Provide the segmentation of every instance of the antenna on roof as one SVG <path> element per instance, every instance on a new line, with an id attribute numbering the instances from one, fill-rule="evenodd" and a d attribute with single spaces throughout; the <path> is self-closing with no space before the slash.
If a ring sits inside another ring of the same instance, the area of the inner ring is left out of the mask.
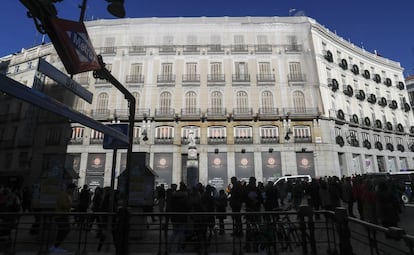
<path id="1" fill-rule="evenodd" d="M 294 8 L 290 8 L 289 11 L 289 16 L 292 16 L 292 13 L 296 11 L 296 9 Z"/>

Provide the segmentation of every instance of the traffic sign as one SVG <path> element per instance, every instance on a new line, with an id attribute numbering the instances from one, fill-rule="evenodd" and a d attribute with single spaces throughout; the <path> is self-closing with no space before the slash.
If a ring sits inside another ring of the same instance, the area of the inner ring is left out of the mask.
<path id="1" fill-rule="evenodd" d="M 12 96 L 20 99 L 42 108 L 48 111 L 53 112 L 61 116 L 66 117 L 71 120 L 79 123 L 106 134 L 110 135 L 116 139 L 129 144 L 129 137 L 117 130 L 106 126 L 97 121 L 78 112 L 72 109 L 66 105 L 50 97 L 35 89 L 32 89 L 0 73 L 0 90 Z"/>
<path id="2" fill-rule="evenodd" d="M 51 17 L 45 26 L 48 26 L 48 34 L 60 58 L 69 74 L 74 74 L 101 69 L 101 67 L 85 26 L 83 22 L 80 22 Z"/>
<path id="3" fill-rule="evenodd" d="M 104 137 L 103 144 L 103 148 L 106 149 L 127 149 L 128 147 L 128 143 L 123 142 L 117 139 L 110 135 L 105 134 Z M 106 126 L 114 129 L 126 135 L 128 135 L 128 124 L 107 124 Z"/>
<path id="4" fill-rule="evenodd" d="M 92 103 L 93 94 L 75 81 L 73 80 L 65 74 L 41 58 L 39 58 L 38 71 L 44 74 L 71 91 L 88 102 L 88 103 Z"/>

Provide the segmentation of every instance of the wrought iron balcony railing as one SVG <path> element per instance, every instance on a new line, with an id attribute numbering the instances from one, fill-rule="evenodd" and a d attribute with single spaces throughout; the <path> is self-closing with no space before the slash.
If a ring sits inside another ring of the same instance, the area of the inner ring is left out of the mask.
<path id="1" fill-rule="evenodd" d="M 268 44 L 259 44 L 254 46 L 255 48 L 255 52 L 258 53 L 271 53 L 272 51 L 272 45 Z"/>
<path id="2" fill-rule="evenodd" d="M 208 52 L 211 53 L 224 53 L 224 49 L 222 45 L 218 44 L 211 44 L 213 45 L 208 45 Z"/>
<path id="3" fill-rule="evenodd" d="M 200 75 L 198 74 L 183 74 L 182 79 L 183 82 L 200 82 Z"/>
<path id="4" fill-rule="evenodd" d="M 279 136 L 275 136 L 273 137 L 260 137 L 260 143 L 265 144 L 278 144 L 280 141 Z"/>
<path id="5" fill-rule="evenodd" d="M 110 110 L 108 109 L 97 109 L 95 110 L 91 110 L 91 117 L 95 119 L 102 120 L 108 119 L 110 116 Z"/>
<path id="6" fill-rule="evenodd" d="M 125 82 L 128 83 L 143 83 L 144 81 L 144 76 L 142 75 L 126 75 L 126 77 Z"/>
<path id="7" fill-rule="evenodd" d="M 235 82 L 250 82 L 250 75 L 248 74 L 233 74 L 232 77 L 232 81 Z"/>
<path id="8" fill-rule="evenodd" d="M 207 78 L 208 82 L 225 82 L 225 75 L 223 74 L 208 74 Z"/>
<path id="9" fill-rule="evenodd" d="M 133 45 L 135 46 L 130 46 L 128 50 L 129 54 L 145 54 L 146 52 L 146 50 L 144 46 Z"/>
<path id="10" fill-rule="evenodd" d="M 257 81 L 260 82 L 274 82 L 275 80 L 275 75 L 273 74 L 257 74 Z"/>
<path id="11" fill-rule="evenodd" d="M 290 73 L 292 74 L 288 74 L 288 81 L 291 82 L 302 82 L 306 81 L 306 75 L 301 73 Z"/>
<path id="12" fill-rule="evenodd" d="M 175 79 L 176 79 L 174 74 L 165 74 L 161 75 L 157 75 L 157 82 L 160 83 L 175 83 Z"/>

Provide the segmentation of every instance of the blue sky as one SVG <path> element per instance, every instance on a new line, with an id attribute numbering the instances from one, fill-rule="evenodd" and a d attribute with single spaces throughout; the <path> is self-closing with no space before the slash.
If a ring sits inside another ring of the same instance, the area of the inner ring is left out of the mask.
<path id="1" fill-rule="evenodd" d="M 210 0 L 206 1 L 192 0 L 125 0 L 127 17 L 160 17 L 237 16 L 289 16 L 289 9 L 293 9 L 310 17 L 345 39 L 371 52 L 375 50 L 381 55 L 389 59 L 400 62 L 405 71 L 405 75 L 414 75 L 414 30 L 412 14 L 414 9 L 414 0 L 376 1 L 366 1 L 348 0 L 344 1 L 326 0 L 287 0 L 283 1 L 269 0 L 248 1 L 244 0 Z M 3 8 L 0 17 L 2 36 L 0 42 L 0 56 L 4 56 L 35 45 L 41 42 L 42 36 L 36 30 L 33 21 L 26 16 L 26 8 L 17 0 L 5 0 L 2 4 Z M 56 4 L 59 18 L 78 20 L 80 11 L 78 6 L 83 0 L 66 0 Z M 89 0 L 87 6 L 86 19 L 113 18 L 106 10 L 107 2 L 103 0 Z"/>

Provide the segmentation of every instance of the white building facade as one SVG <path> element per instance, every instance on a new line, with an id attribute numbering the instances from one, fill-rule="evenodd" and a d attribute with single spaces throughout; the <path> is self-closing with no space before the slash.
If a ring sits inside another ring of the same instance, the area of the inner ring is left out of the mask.
<path id="1" fill-rule="evenodd" d="M 107 68 L 137 98 L 133 152 L 149 152 L 149 164 L 158 174 L 157 183 L 200 182 L 222 188 L 226 186 L 233 175 L 242 180 L 252 176 L 264 182 L 286 174 L 309 174 L 316 177 L 330 175 L 338 176 L 383 171 L 397 171 L 414 168 L 414 121 L 400 64 L 368 52 L 339 37 L 309 17 L 202 17 L 198 18 L 158 18 L 99 20 L 87 22 L 86 26 L 97 53 L 102 55 Z M 79 183 L 106 186 L 110 184 L 113 151 L 102 149 L 103 134 L 73 122 L 66 153 L 73 157 L 73 168 L 80 173 Z M 92 73 L 82 73 L 73 78 L 94 94 L 93 103 L 89 104 L 78 98 L 72 107 L 103 123 L 128 123 L 128 105 L 122 94 L 106 81 L 94 79 Z M 194 133 L 198 156 L 198 173 L 188 173 L 186 168 L 189 133 Z M 125 167 L 125 151 L 118 150 L 116 169 L 117 176 Z M 50 45 L 42 45 L 51 49 L 46 59 L 61 67 Z M 16 65 L 10 64 L 8 72 L 11 76 Z"/>

